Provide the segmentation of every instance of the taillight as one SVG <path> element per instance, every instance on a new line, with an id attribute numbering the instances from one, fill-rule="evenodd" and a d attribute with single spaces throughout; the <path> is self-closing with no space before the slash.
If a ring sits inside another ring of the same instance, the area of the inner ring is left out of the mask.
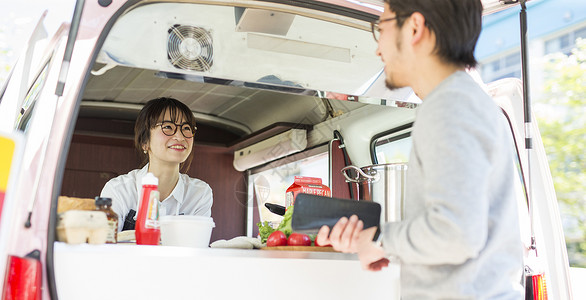
<path id="1" fill-rule="evenodd" d="M 525 282 L 526 284 L 525 288 L 526 292 L 525 300 L 548 300 L 545 276 L 544 272 L 537 274 L 531 274 L 531 272 L 527 272 L 528 267 L 526 267 L 526 273 Z"/>
<path id="2" fill-rule="evenodd" d="M 42 284 L 42 268 L 40 260 L 40 251 L 35 250 L 23 257 L 22 257 L 8 255 L 6 274 L 4 284 L 4 293 L 2 299 L 5 300 L 40 300 L 42 296 L 41 290 Z"/>
<path id="3" fill-rule="evenodd" d="M 533 290 L 534 298 L 540 300 L 547 300 L 547 292 L 545 276 L 542 272 L 542 274 L 532 276 L 533 286 Z"/>

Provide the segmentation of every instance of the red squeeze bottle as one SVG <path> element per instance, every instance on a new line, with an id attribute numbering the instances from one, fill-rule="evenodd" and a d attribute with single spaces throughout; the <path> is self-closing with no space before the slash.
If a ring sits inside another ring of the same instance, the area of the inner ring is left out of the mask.
<path id="1" fill-rule="evenodd" d="M 158 245 L 160 237 L 159 216 L 159 193 L 157 189 L 158 185 L 158 179 L 151 173 L 147 173 L 142 179 L 141 183 L 142 185 L 141 194 L 139 200 L 138 215 L 135 229 L 136 243 L 140 245 Z"/>

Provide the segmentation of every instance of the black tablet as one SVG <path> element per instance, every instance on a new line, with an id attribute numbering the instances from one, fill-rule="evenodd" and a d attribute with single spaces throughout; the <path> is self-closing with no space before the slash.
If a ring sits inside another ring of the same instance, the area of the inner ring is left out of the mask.
<path id="1" fill-rule="evenodd" d="M 336 224 L 341 217 L 349 217 L 353 215 L 357 215 L 359 219 L 363 221 L 365 229 L 375 226 L 380 226 L 381 205 L 377 203 L 369 201 L 360 201 L 327 197 L 307 194 L 298 194 L 295 201 L 291 224 L 293 231 L 308 234 L 316 234 L 323 225 L 327 225 L 331 228 Z"/>

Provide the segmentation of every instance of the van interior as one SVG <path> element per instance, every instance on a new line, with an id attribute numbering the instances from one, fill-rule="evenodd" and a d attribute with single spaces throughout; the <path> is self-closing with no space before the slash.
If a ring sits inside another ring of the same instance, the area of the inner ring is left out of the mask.
<path id="1" fill-rule="evenodd" d="M 259 232 L 255 225 L 265 213 L 250 180 L 255 173 L 319 155 L 330 157 L 323 171 L 332 177 L 328 183 L 334 197 L 351 198 L 351 186 L 345 182 L 340 171 L 347 164 L 368 165 L 378 162 L 371 149 L 375 143 L 383 143 L 381 132 L 404 136 L 414 118 L 417 99 L 408 88 L 389 93 L 385 88 L 381 60 L 374 55 L 376 44 L 371 35 L 368 21 L 376 16 L 367 14 L 363 16 L 364 21 L 324 12 L 315 15 L 293 14 L 250 7 L 236 7 L 217 5 L 152 3 L 135 8 L 120 17 L 101 38 L 103 43 L 85 86 L 64 173 L 61 195 L 82 198 L 95 198 L 108 180 L 142 166 L 134 147 L 134 121 L 143 104 L 156 97 L 171 97 L 179 99 L 191 109 L 197 121 L 197 132 L 194 140 L 193 161 L 187 175 L 206 181 L 211 186 L 214 200 L 212 215 L 216 224 L 211 241 Z M 291 134 L 302 133 L 303 144 L 295 149 L 284 149 L 282 144 L 270 143 L 271 138 Z M 344 134 L 351 135 L 355 144 L 338 147 Z"/>

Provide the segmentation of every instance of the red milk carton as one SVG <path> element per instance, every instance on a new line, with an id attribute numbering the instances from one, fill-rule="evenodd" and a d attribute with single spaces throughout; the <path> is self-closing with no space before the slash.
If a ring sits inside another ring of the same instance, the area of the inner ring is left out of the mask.
<path id="1" fill-rule="evenodd" d="M 302 193 L 323 196 L 331 197 L 331 192 L 328 186 L 323 185 L 321 178 L 299 176 L 295 176 L 294 182 L 286 191 L 286 196 L 285 200 L 286 208 L 294 204 L 297 194 Z"/>

